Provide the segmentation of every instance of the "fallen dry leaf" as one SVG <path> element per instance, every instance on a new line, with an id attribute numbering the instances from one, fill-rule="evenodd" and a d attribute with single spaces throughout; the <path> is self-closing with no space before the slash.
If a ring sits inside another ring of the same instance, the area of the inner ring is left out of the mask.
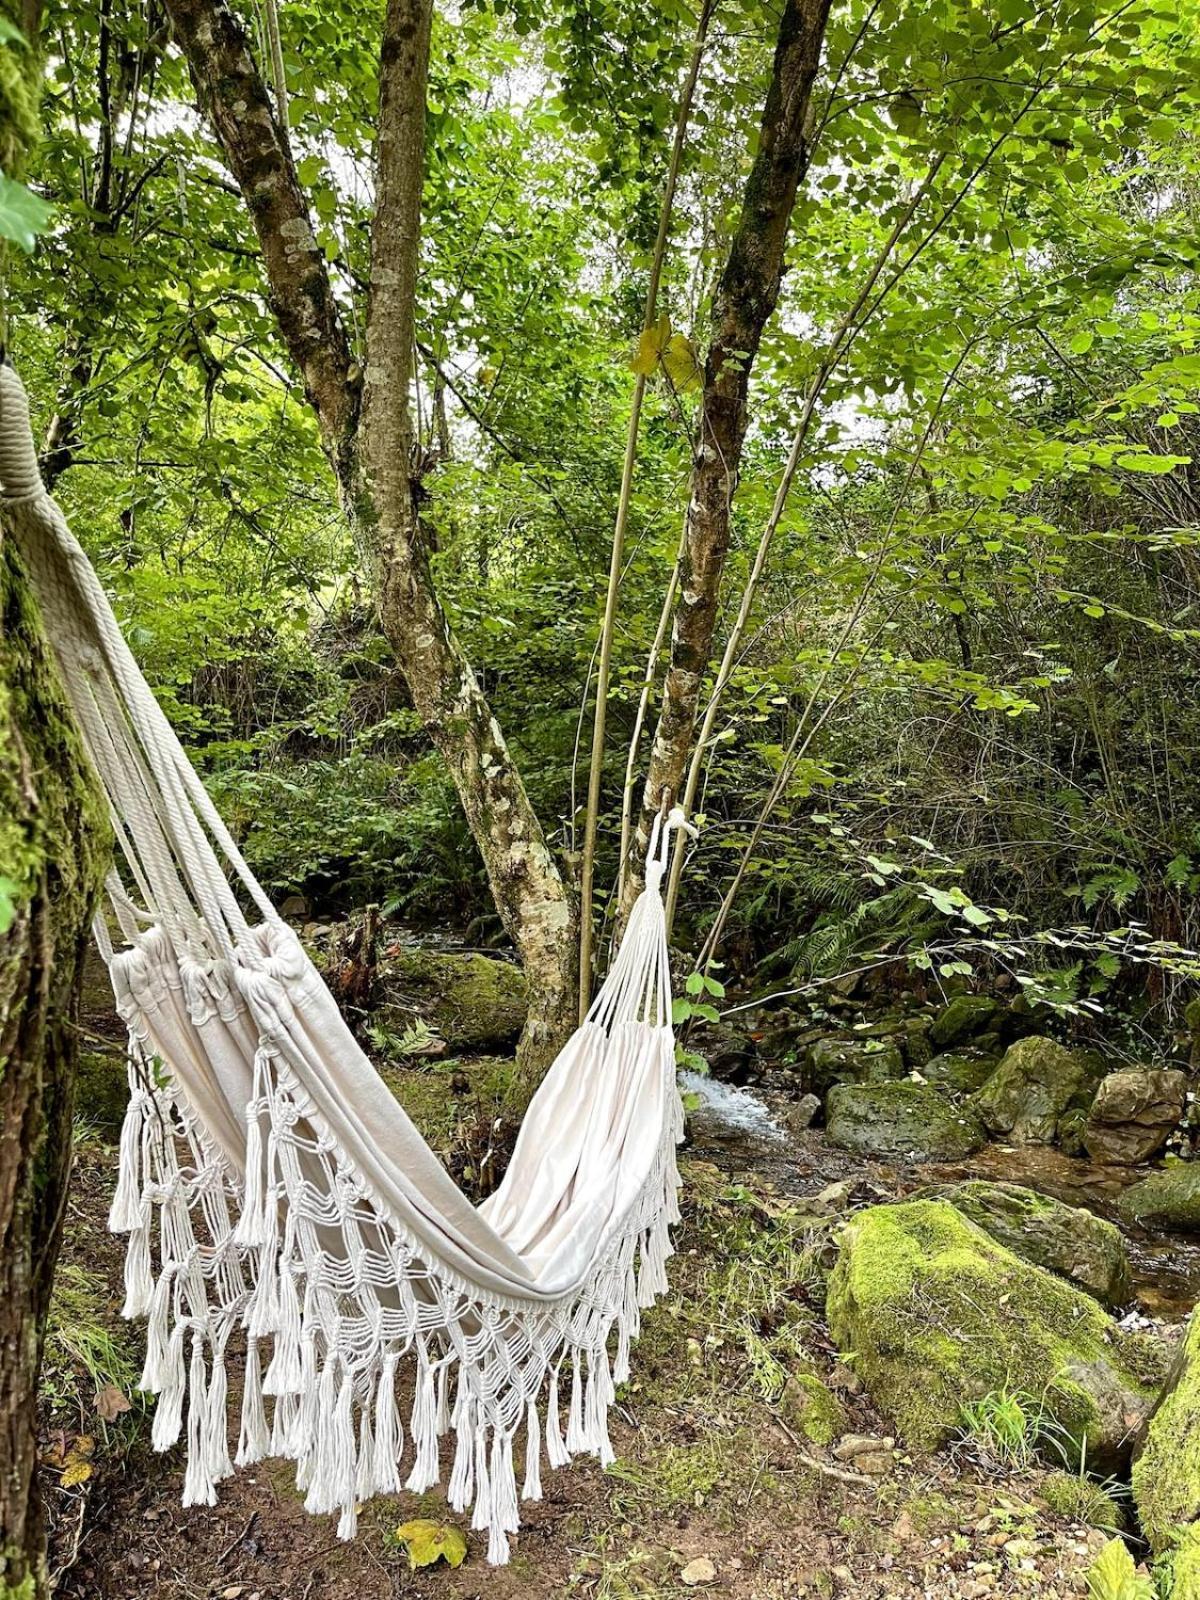
<path id="1" fill-rule="evenodd" d="M 121 1414 L 129 1412 L 132 1408 L 131 1402 L 119 1388 L 110 1383 L 104 1386 L 95 1396 L 94 1407 L 98 1415 L 106 1422 L 112 1422 Z"/>

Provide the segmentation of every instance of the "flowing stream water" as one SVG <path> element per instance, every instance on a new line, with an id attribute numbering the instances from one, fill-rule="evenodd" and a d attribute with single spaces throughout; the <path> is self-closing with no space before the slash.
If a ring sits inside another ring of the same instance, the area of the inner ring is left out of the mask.
<path id="1" fill-rule="evenodd" d="M 682 1073 L 679 1080 L 688 1106 L 688 1144 L 695 1153 L 732 1171 L 749 1170 L 769 1179 L 784 1195 L 809 1196 L 833 1180 L 855 1176 L 900 1195 L 933 1181 L 955 1181 L 972 1178 L 1019 1184 L 1118 1222 L 1116 1201 L 1122 1189 L 1136 1175 L 1096 1165 L 1045 1146 L 1010 1147 L 991 1143 L 972 1157 L 951 1166 L 904 1168 L 867 1162 L 832 1147 L 820 1129 L 793 1132 L 787 1125 L 790 1096 L 770 1089 L 740 1088 L 690 1071 Z M 1149 1233 L 1124 1227 L 1138 1308 L 1148 1316 L 1174 1322 L 1185 1318 L 1200 1299 L 1200 1236 Z"/>

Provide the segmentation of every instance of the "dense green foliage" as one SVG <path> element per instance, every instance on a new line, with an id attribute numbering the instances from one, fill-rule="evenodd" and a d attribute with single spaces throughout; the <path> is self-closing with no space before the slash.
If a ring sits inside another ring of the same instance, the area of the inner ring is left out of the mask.
<path id="1" fill-rule="evenodd" d="M 731 616 L 807 396 L 813 416 L 706 774 L 699 866 L 690 874 L 681 937 L 698 944 L 779 766 L 790 771 L 733 910 L 723 953 L 780 979 L 851 967 L 907 944 L 947 971 L 998 954 L 977 947 L 1001 926 L 1024 941 L 1023 970 L 1054 969 L 1063 995 L 1100 994 L 1122 971 L 1111 941 L 1030 942 L 1039 931 L 1144 925 L 1154 940 L 1200 943 L 1200 796 L 1196 787 L 1200 334 L 1199 15 L 1191 2 L 852 0 L 834 7 L 816 102 L 815 157 L 797 205 L 783 298 L 754 371 L 752 433 L 736 500 L 727 607 Z M 51 135 L 30 178 L 55 209 L 49 235 L 15 275 L 12 347 L 53 435 L 57 491 L 101 570 L 140 658 L 273 894 L 304 893 L 322 910 L 376 899 L 413 918 L 488 919 L 486 889 L 466 827 L 380 639 L 314 429 L 274 329 L 248 217 L 226 178 L 155 0 L 76 6 L 47 7 Z M 601 608 L 645 280 L 675 101 L 695 21 L 678 0 L 500 0 L 456 8 L 437 23 L 430 95 L 417 396 L 438 581 L 555 845 L 573 850 L 584 783 L 574 753 Z M 362 327 L 379 18 L 375 6 L 293 0 L 282 14 L 292 144 L 353 329 Z M 776 20 L 757 0 L 717 4 L 688 141 L 661 303 L 697 347 L 753 147 Z M 643 421 L 620 629 L 599 882 L 612 879 L 627 736 L 683 518 L 696 398 L 658 376 Z M 1170 1002 L 1175 980 L 1135 966 L 1133 987 Z"/>

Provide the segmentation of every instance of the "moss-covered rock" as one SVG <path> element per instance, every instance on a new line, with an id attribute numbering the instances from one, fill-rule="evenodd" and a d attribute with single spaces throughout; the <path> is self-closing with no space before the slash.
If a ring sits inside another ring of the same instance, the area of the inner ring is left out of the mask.
<path id="1" fill-rule="evenodd" d="M 979 1090 L 992 1074 L 998 1063 L 998 1056 L 972 1048 L 961 1048 L 933 1056 L 920 1070 L 921 1076 L 934 1087 L 956 1094 L 972 1094 Z"/>
<path id="2" fill-rule="evenodd" d="M 899 1047 L 893 1040 L 822 1038 L 808 1050 L 804 1075 L 805 1090 L 824 1097 L 834 1085 L 845 1083 L 878 1083 L 892 1081 L 905 1076 L 905 1063 Z"/>
<path id="3" fill-rule="evenodd" d="M 824 1382 L 814 1368 L 793 1372 L 788 1378 L 779 1402 L 780 1412 L 791 1428 L 818 1446 L 826 1447 L 846 1429 L 846 1409 Z"/>
<path id="4" fill-rule="evenodd" d="M 113 1051 L 81 1051 L 76 1074 L 75 1111 L 80 1118 L 102 1129 L 120 1128 L 129 1098 L 126 1062 Z"/>
<path id="5" fill-rule="evenodd" d="M 1194 1314 L 1184 1346 L 1147 1431 L 1145 1442 L 1133 1469 L 1133 1492 L 1143 1532 L 1158 1555 L 1177 1547 L 1185 1530 L 1200 1522 L 1200 1317 Z"/>
<path id="6" fill-rule="evenodd" d="M 958 1431 L 963 1401 L 1002 1389 L 1035 1397 L 1062 1437 L 1085 1449 L 1089 1465 L 1106 1472 L 1119 1470 L 1128 1457 L 1131 1438 L 1149 1410 L 1153 1394 L 1139 1376 L 1138 1349 L 1094 1299 L 1010 1252 L 944 1200 L 921 1200 L 869 1209 L 856 1215 L 842 1230 L 838 1260 L 830 1279 L 827 1308 L 831 1333 L 875 1399 L 910 1445 L 933 1449 Z"/>
<path id="7" fill-rule="evenodd" d="M 377 1019 L 398 1034 L 418 1020 L 427 1024 L 453 1050 L 483 1051 L 500 1049 L 517 1041 L 528 1011 L 528 990 L 524 974 L 512 963 L 475 952 L 442 952 L 397 948 L 385 954 L 376 971 Z"/>
<path id="8" fill-rule="evenodd" d="M 1019 1185 L 974 1180 L 937 1187 L 929 1196 L 948 1200 L 966 1217 L 1015 1254 L 1070 1281 L 1110 1307 L 1125 1307 L 1133 1295 L 1126 1244 L 1117 1226 L 1091 1213 Z"/>
<path id="9" fill-rule="evenodd" d="M 1018 1144 L 1053 1144 L 1073 1113 L 1087 1113 L 1103 1072 L 1103 1064 L 1090 1053 L 1068 1049 L 1050 1039 L 1034 1035 L 1013 1044 L 975 1098 L 976 1109 L 990 1132 Z"/>
<path id="10" fill-rule="evenodd" d="M 961 1159 L 980 1148 L 986 1139 L 982 1127 L 970 1111 L 955 1107 L 927 1085 L 909 1082 L 838 1086 L 830 1090 L 826 1103 L 827 1132 L 829 1139 L 840 1147 L 879 1157 L 920 1161 L 944 1161 Z"/>
<path id="11" fill-rule="evenodd" d="M 1149 1228 L 1173 1229 L 1200 1233 L 1200 1163 L 1175 1162 L 1126 1189 L 1118 1200 L 1118 1208 L 1124 1220 Z"/>
<path id="12" fill-rule="evenodd" d="M 930 1027 L 930 1039 L 935 1048 L 943 1050 L 988 1031 L 1001 1009 L 997 1002 L 989 996 L 970 994 L 956 996 L 936 1017 Z"/>

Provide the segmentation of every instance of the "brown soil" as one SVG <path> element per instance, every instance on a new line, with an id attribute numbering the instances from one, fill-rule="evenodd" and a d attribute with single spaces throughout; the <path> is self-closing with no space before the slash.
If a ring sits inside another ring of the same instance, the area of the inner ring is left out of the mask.
<path id="1" fill-rule="evenodd" d="M 632 1380 L 613 1420 L 617 1465 L 606 1474 L 590 1461 L 547 1476 L 545 1501 L 529 1507 L 508 1569 L 488 1568 L 479 1535 L 471 1535 L 465 1564 L 413 1572 L 390 1534 L 399 1523 L 420 1515 L 464 1525 L 435 1494 L 371 1502 L 352 1544 L 337 1542 L 333 1519 L 307 1517 L 284 1462 L 243 1471 L 222 1486 L 216 1508 L 181 1508 L 182 1452 L 155 1457 L 137 1410 L 111 1426 L 98 1422 L 82 1368 L 75 1396 L 59 1399 L 44 1432 L 48 1460 L 58 1462 L 78 1432 L 97 1440 L 87 1482 L 64 1488 L 56 1465 L 43 1472 L 61 1595 L 90 1600 L 381 1600 L 394 1596 L 472 1597 L 653 1596 L 668 1600 L 694 1591 L 680 1576 L 696 1557 L 711 1560 L 716 1578 L 697 1589 L 745 1600 L 841 1595 L 914 1600 L 919 1596 L 1037 1595 L 1042 1600 L 1083 1593 L 1085 1568 L 1106 1535 L 1053 1517 L 1039 1498 L 1042 1472 L 1000 1475 L 966 1451 L 916 1460 L 901 1455 L 879 1483 L 847 1481 L 830 1451 L 800 1439 L 756 1380 L 755 1345 L 793 1315 L 803 1330 L 803 1356 L 836 1385 L 843 1375 L 820 1321 L 819 1289 L 785 1280 L 782 1301 L 768 1314 L 724 1308 L 712 1284 L 745 1240 L 751 1253 L 788 1217 L 787 1202 L 766 1184 L 694 1159 L 687 1166 L 689 1201 L 668 1298 L 648 1316 Z M 115 1152 L 93 1139 L 80 1146 L 63 1264 L 92 1272 L 104 1286 L 103 1320 L 121 1339 L 137 1333 L 119 1324 L 121 1245 L 103 1229 Z M 886 1426 L 862 1394 L 843 1393 L 846 1432 L 883 1436 Z M 830 1152 L 813 1136 L 812 1187 L 828 1177 Z"/>

